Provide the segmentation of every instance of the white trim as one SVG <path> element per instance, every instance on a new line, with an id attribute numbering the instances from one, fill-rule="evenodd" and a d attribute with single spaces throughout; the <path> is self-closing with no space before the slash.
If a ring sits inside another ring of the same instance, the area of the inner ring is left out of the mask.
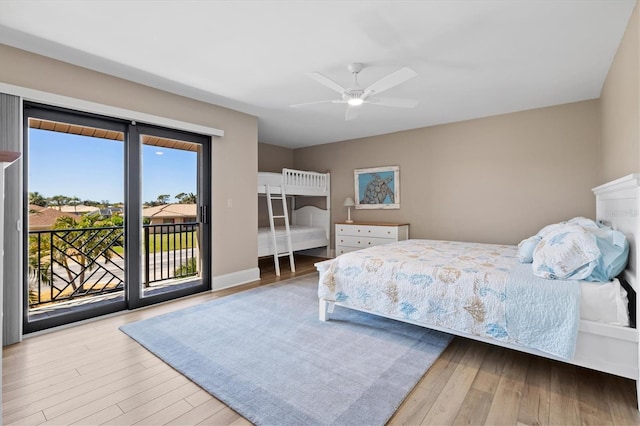
<path id="1" fill-rule="evenodd" d="M 18 96 L 24 99 L 54 106 L 64 107 L 107 116 L 133 121 L 137 121 L 206 135 L 220 137 L 224 136 L 224 131 L 219 129 L 154 115 L 79 99 L 22 87 L 0 82 L 0 92 Z"/>
<path id="2" fill-rule="evenodd" d="M 212 277 L 211 283 L 213 291 L 224 289 L 251 282 L 256 281 L 260 279 L 260 271 L 258 267 Z"/>
<path id="3" fill-rule="evenodd" d="M 601 195 L 609 193 L 623 190 L 628 189 L 636 189 L 640 187 L 640 173 L 633 173 L 610 182 L 608 182 L 592 189 L 592 192 L 596 195 Z"/>

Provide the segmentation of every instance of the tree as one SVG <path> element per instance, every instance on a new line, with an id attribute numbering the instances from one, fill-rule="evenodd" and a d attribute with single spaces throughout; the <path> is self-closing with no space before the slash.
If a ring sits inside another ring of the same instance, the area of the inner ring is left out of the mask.
<path id="1" fill-rule="evenodd" d="M 197 198 L 195 194 L 191 193 L 180 193 L 175 196 L 175 198 L 180 201 L 178 202 L 181 204 L 193 204 L 197 203 Z"/>
<path id="2" fill-rule="evenodd" d="M 43 195 L 38 192 L 30 192 L 29 195 L 29 204 L 36 205 L 42 207 L 46 207 L 47 203 L 46 199 Z"/>
<path id="3" fill-rule="evenodd" d="M 51 240 L 49 234 L 29 235 L 29 254 L 28 265 L 30 278 L 34 279 L 37 281 L 49 286 L 52 282 L 52 278 L 50 268 Z"/>
<path id="4" fill-rule="evenodd" d="M 157 203 L 160 205 L 168 204 L 169 198 L 170 200 L 170 195 L 168 194 L 161 194 L 163 195 L 158 195 L 157 199 Z"/>
<path id="5" fill-rule="evenodd" d="M 61 210 L 61 207 L 67 204 L 69 200 L 69 196 L 60 195 L 56 195 L 54 196 L 49 198 L 48 200 L 48 204 L 58 207 L 59 210 Z"/>
<path id="6" fill-rule="evenodd" d="M 79 198 L 75 196 L 73 197 L 68 198 L 67 203 L 67 205 L 73 206 L 74 208 L 74 212 L 77 213 L 77 206 L 82 203 L 81 202 L 80 198 Z"/>
<path id="7" fill-rule="evenodd" d="M 99 257 L 104 258 L 106 264 L 114 253 L 108 248 L 115 245 L 123 246 L 124 240 L 123 235 L 119 233 L 114 234 L 111 229 L 89 231 L 85 231 L 86 228 L 97 228 L 114 226 L 114 222 L 111 218 L 103 219 L 98 213 L 81 216 L 78 220 L 68 216 L 59 217 L 53 227 L 54 230 L 60 230 L 73 229 L 67 233 L 59 232 L 53 233 L 54 239 L 50 244 L 56 249 L 51 251 L 54 260 L 65 268 L 70 284 L 74 291 L 78 290 L 82 291 L 85 283 L 85 272 L 93 270 Z M 74 277 L 71 265 L 76 265 L 80 267 L 80 273 Z"/>

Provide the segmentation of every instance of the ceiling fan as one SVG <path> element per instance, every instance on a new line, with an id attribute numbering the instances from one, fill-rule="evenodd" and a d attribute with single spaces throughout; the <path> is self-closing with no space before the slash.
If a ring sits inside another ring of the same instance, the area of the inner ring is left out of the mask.
<path id="1" fill-rule="evenodd" d="M 376 95 L 392 88 L 416 76 L 418 74 L 411 69 L 406 67 L 396 71 L 384 77 L 363 89 L 358 83 L 357 78 L 358 74 L 365 66 L 361 63 L 353 63 L 348 65 L 348 70 L 353 74 L 353 85 L 346 89 L 331 79 L 317 72 L 309 73 L 308 76 L 327 87 L 335 91 L 341 95 L 341 99 L 327 100 L 291 105 L 294 108 L 323 103 L 347 104 L 347 108 L 345 116 L 345 120 L 352 120 L 357 117 L 359 111 L 363 104 L 371 104 L 381 106 L 405 108 L 413 108 L 418 104 L 418 100 L 410 99 L 377 97 Z"/>

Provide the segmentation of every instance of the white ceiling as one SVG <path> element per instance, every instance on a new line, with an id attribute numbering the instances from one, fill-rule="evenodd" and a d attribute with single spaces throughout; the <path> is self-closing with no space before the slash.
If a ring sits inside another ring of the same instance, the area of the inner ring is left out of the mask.
<path id="1" fill-rule="evenodd" d="M 636 1 L 632 0 L 362 1 L 183 1 L 107 0 L 79 1 L 0 0 L 0 42 L 77 65 L 259 116 L 259 141 L 294 148 L 577 101 L 597 98 Z M 323 104 L 294 109 L 288 105 L 335 98 L 339 95 L 304 74 L 317 71 L 348 87 L 352 78 L 346 67 L 352 61 L 366 64 L 358 79 L 363 87 L 400 68 L 411 67 L 418 76 L 386 92 L 383 96 L 413 98 L 421 102 L 411 110 L 365 104 L 356 121 L 344 121 L 345 105 Z"/>

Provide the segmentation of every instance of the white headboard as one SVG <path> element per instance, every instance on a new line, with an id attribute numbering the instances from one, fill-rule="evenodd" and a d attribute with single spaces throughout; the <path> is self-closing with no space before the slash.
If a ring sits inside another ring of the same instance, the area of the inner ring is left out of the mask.
<path id="1" fill-rule="evenodd" d="M 640 259 L 637 250 L 637 243 L 640 239 L 640 174 L 635 173 L 594 188 L 593 191 L 596 196 L 596 219 L 625 234 L 630 246 L 629 261 L 624 273 L 624 277 L 637 293 L 636 301 L 640 296 L 638 280 L 639 263 Z"/>
<path id="2" fill-rule="evenodd" d="M 322 227 L 325 231 L 328 241 L 330 237 L 330 211 L 313 206 L 305 206 L 301 208 L 293 210 L 292 215 L 292 224 L 305 226 Z"/>

